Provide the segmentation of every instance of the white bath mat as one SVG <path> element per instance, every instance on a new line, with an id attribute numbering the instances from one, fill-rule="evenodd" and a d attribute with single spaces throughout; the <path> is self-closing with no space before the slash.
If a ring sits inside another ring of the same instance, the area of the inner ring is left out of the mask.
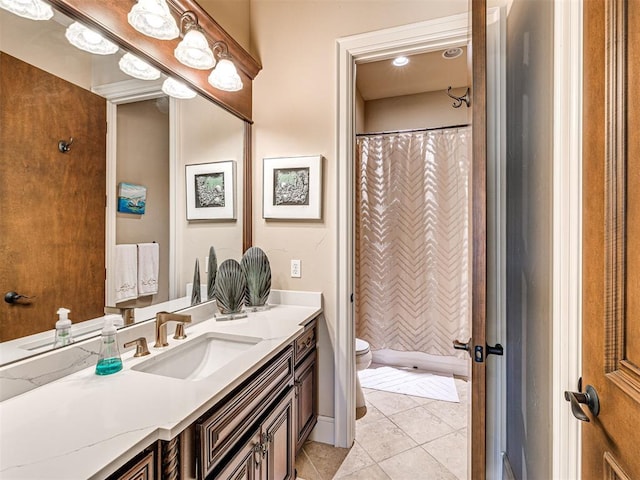
<path id="1" fill-rule="evenodd" d="M 367 388 L 440 400 L 459 403 L 459 399 L 454 380 L 452 375 L 434 374 L 422 371 L 385 366 L 376 368 L 372 368 L 357 372 L 362 387 Z"/>

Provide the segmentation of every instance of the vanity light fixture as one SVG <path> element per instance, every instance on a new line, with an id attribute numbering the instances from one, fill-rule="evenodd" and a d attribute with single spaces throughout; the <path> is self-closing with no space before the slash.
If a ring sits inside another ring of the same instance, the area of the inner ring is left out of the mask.
<path id="1" fill-rule="evenodd" d="M 409 61 L 408 57 L 404 56 L 398 56 L 400 57 L 396 57 L 392 62 L 393 65 L 397 67 L 399 67 L 407 65 L 409 62 Z"/>
<path id="2" fill-rule="evenodd" d="M 214 51 L 218 50 L 219 51 L 218 55 L 219 59 L 214 69 L 208 77 L 208 83 L 214 87 L 220 90 L 232 92 L 241 90 L 243 88 L 243 84 L 234 64 L 230 59 L 227 46 L 223 41 L 218 41 L 213 46 Z"/>
<path id="3" fill-rule="evenodd" d="M 21 17 L 33 20 L 50 20 L 54 15 L 52 7 L 41 0 L 0 0 L 0 8 L 1 8 Z"/>
<path id="4" fill-rule="evenodd" d="M 119 61 L 119 67 L 121 71 L 130 76 L 142 80 L 155 80 L 161 77 L 161 72 L 157 69 L 134 55 L 130 53 L 125 53 Z"/>
<path id="5" fill-rule="evenodd" d="M 174 51 L 175 57 L 183 64 L 190 67 L 198 69 L 205 70 L 212 68 L 215 64 L 215 60 L 214 55 L 203 32 L 198 23 L 196 15 L 191 11 L 185 11 L 181 17 L 181 25 L 185 33 L 183 38 Z"/>
<path id="6" fill-rule="evenodd" d="M 106 39 L 94 31 L 77 22 L 73 22 L 66 30 L 65 35 L 67 39 L 71 44 L 80 49 L 94 54 L 105 55 L 115 54 L 119 48 L 117 45 Z"/>
<path id="7" fill-rule="evenodd" d="M 180 33 L 176 22 L 170 11 L 169 7 L 166 0 L 138 0 L 132 8 L 127 17 L 129 24 L 139 32 L 151 37 L 163 40 L 169 40 L 177 38 Z"/>
<path id="8" fill-rule="evenodd" d="M 173 77 L 168 77 L 163 83 L 161 88 L 165 94 L 174 98 L 181 99 L 190 99 L 195 97 L 197 94 L 183 83 L 172 78 Z"/>

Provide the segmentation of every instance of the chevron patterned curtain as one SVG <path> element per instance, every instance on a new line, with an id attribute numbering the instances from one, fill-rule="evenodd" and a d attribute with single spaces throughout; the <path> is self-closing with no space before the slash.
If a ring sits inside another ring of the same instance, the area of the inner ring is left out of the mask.
<path id="1" fill-rule="evenodd" d="M 470 127 L 406 133 L 369 135 L 358 138 L 356 241 L 356 335 L 369 342 L 373 350 L 386 349 L 422 352 L 439 355 L 454 355 L 452 340 L 469 338 L 470 320 L 469 180 L 471 137 Z"/>

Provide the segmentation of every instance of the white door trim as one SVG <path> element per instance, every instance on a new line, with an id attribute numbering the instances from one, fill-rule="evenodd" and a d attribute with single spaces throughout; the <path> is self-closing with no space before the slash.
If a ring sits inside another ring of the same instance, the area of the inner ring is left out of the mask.
<path id="1" fill-rule="evenodd" d="M 552 452 L 552 471 L 554 479 L 581 478 L 581 423 L 574 418 L 563 395 L 564 390 L 575 390 L 582 367 L 581 347 L 582 343 L 581 313 L 582 301 L 582 147 L 582 0 L 568 2 L 556 1 L 554 7 L 554 87 L 553 220 L 553 346 L 552 393 L 553 397 Z"/>

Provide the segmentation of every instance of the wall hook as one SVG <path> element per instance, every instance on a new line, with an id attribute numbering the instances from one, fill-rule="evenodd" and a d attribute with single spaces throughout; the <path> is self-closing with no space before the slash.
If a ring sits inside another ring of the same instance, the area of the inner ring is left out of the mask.
<path id="1" fill-rule="evenodd" d="M 470 107 L 471 100 L 470 97 L 470 90 L 471 89 L 467 88 L 464 96 L 458 97 L 454 95 L 453 96 L 450 92 L 452 88 L 453 87 L 449 86 L 447 91 L 447 95 L 455 100 L 457 100 L 451 105 L 455 108 L 459 108 L 462 104 L 463 102 L 466 103 L 467 107 Z"/>
<path id="2" fill-rule="evenodd" d="M 61 153 L 68 153 L 74 140 L 73 137 L 70 137 L 69 142 L 63 141 L 65 140 L 60 140 L 58 143 L 58 148 Z"/>

